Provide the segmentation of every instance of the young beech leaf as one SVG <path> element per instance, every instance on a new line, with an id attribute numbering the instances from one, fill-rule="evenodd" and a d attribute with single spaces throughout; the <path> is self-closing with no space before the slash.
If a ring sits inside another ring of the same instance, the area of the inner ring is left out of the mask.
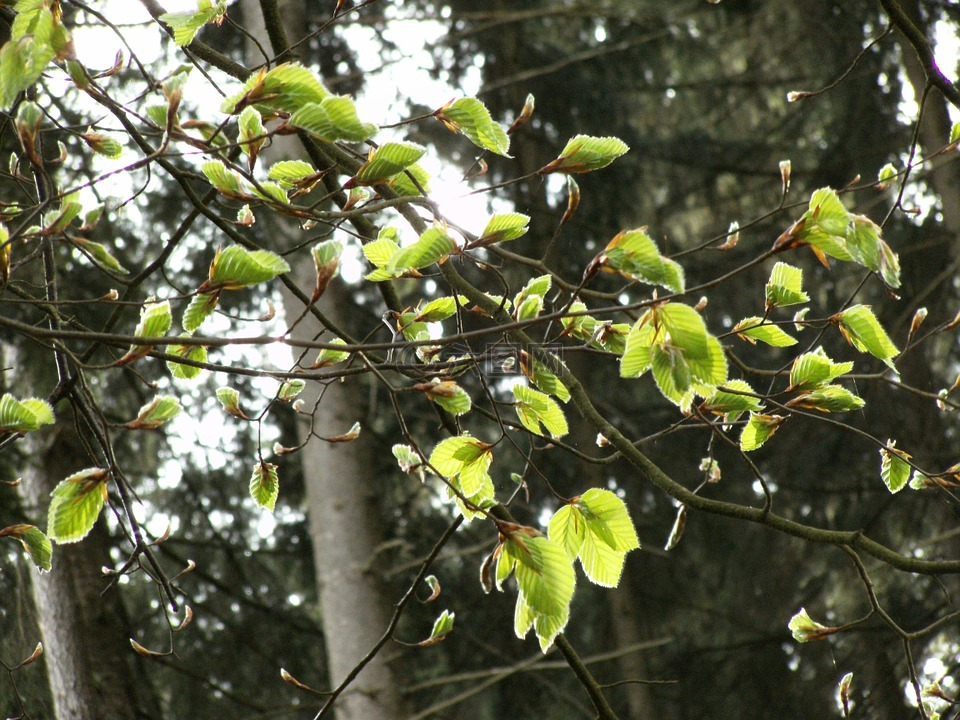
<path id="1" fill-rule="evenodd" d="M 298 379 L 293 379 L 283 383 L 278 391 L 277 399 L 283 402 L 291 402 L 302 392 L 306 385 L 305 381 Z"/>
<path id="2" fill-rule="evenodd" d="M 802 270 L 786 263 L 778 262 L 774 267 L 765 288 L 765 308 L 782 307 L 810 302 L 808 294 L 802 291 Z"/>
<path id="3" fill-rule="evenodd" d="M 653 346 L 662 340 L 664 333 L 663 326 L 655 326 L 649 316 L 645 316 L 635 323 L 626 338 L 625 347 L 620 360 L 620 377 L 631 378 L 639 377 L 652 367 Z"/>
<path id="4" fill-rule="evenodd" d="M 454 416 L 458 416 L 468 413 L 472 406 L 470 396 L 455 381 L 440 381 L 435 378 L 433 382 L 416 384 L 413 389 L 423 392 L 435 403 Z"/>
<path id="5" fill-rule="evenodd" d="M 318 172 L 313 166 L 303 160 L 284 160 L 273 164 L 268 171 L 268 179 L 276 182 L 284 189 L 304 188 L 318 179 Z"/>
<path id="6" fill-rule="evenodd" d="M 454 626 L 455 614 L 445 609 L 436 619 L 430 636 L 429 638 L 417 644 L 418 647 L 429 647 L 435 645 L 443 640 L 448 635 L 452 632 Z"/>
<path id="7" fill-rule="evenodd" d="M 239 405 L 239 394 L 237 390 L 230 387 L 225 386 L 216 389 L 216 396 L 225 411 L 238 419 L 249 420 L 242 410 Z"/>
<path id="8" fill-rule="evenodd" d="M 702 410 L 726 417 L 727 421 L 731 422 L 742 413 L 747 411 L 758 412 L 762 409 L 762 403 L 751 386 L 743 380 L 729 380 L 701 405 Z"/>
<path id="9" fill-rule="evenodd" d="M 480 491 L 492 461 L 492 446 L 478 440 L 466 434 L 441 441 L 431 453 L 429 464 L 439 473 L 451 481 L 458 480 L 455 484 L 462 493 L 469 498 Z"/>
<path id="10" fill-rule="evenodd" d="M 183 329 L 187 334 L 191 334 L 197 330 L 210 315 L 212 315 L 218 304 L 220 296 L 220 291 L 212 291 L 214 292 L 199 293 L 193 297 L 187 307 L 184 311 L 181 322 Z"/>
<path id="11" fill-rule="evenodd" d="M 808 392 L 803 393 L 787 402 L 787 406 L 817 410 L 821 412 L 844 412 L 861 408 L 865 403 L 863 399 L 843 387 L 836 385 L 825 385 Z"/>
<path id="12" fill-rule="evenodd" d="M 33 398 L 20 401 L 9 394 L 4 394 L 0 399 L 0 434 L 15 432 L 28 432 L 37 430 L 43 425 L 53 424 L 55 420 L 52 407 L 44 400 Z"/>
<path id="13" fill-rule="evenodd" d="M 427 149 L 415 143 L 401 142 L 392 142 L 383 144 L 376 148 L 371 149 L 367 160 L 354 177 L 343 186 L 347 189 L 357 186 L 365 186 L 374 185 L 386 182 L 402 172 L 422 157 Z"/>
<path id="14" fill-rule="evenodd" d="M 678 263 L 662 256 L 659 252 L 655 243 L 646 232 L 646 227 L 622 232 L 611 240 L 596 261 L 601 269 L 611 272 L 617 272 L 631 279 L 653 285 L 663 286 L 672 292 L 680 293 L 684 291 L 685 285 L 684 271 Z"/>
<path id="15" fill-rule="evenodd" d="M 129 274 L 129 271 L 121 265 L 117 259 L 108 251 L 104 245 L 77 236 L 69 238 L 69 241 L 98 266 L 105 270 L 121 274 Z"/>
<path id="16" fill-rule="evenodd" d="M 456 241 L 450 236 L 445 225 L 438 223 L 426 230 L 415 243 L 399 250 L 386 263 L 385 270 L 396 277 L 409 270 L 421 269 L 442 261 L 457 249 Z"/>
<path id="17" fill-rule="evenodd" d="M 554 173 L 576 174 L 589 172 L 605 167 L 627 152 L 630 148 L 623 141 L 615 137 L 595 137 L 584 135 L 578 135 L 570 139 L 558 157 L 537 172 L 542 175 Z"/>
<path id="18" fill-rule="evenodd" d="M 0 530 L 0 537 L 11 537 L 18 540 L 27 554 L 40 572 L 49 571 L 51 567 L 52 547 L 50 540 L 39 528 L 29 524 L 17 524 Z M 33 661 L 29 659 L 20 664 L 21 666 Z"/>
<path id="19" fill-rule="evenodd" d="M 774 434 L 786 418 L 776 415 L 768 415 L 751 412 L 749 420 L 741 433 L 740 444 L 741 450 L 748 452 L 758 449 Z"/>
<path id="20" fill-rule="evenodd" d="M 331 95 L 318 102 L 307 103 L 298 108 L 288 120 L 289 126 L 301 129 L 313 136 L 329 142 L 341 140 L 351 142 L 364 142 L 376 134 L 378 126 L 360 121 L 354 102 L 348 95 Z"/>
<path id="21" fill-rule="evenodd" d="M 899 492 L 908 482 L 911 472 L 911 467 L 907 461 L 911 456 L 903 451 L 896 449 L 894 441 L 888 440 L 887 446 L 880 449 L 881 459 L 881 476 L 889 491 L 894 494 Z"/>
<path id="22" fill-rule="evenodd" d="M 275 253 L 265 250 L 250 250 L 238 245 L 233 245 L 223 249 L 218 248 L 209 270 L 209 277 L 202 287 L 202 291 L 239 289 L 271 280 L 279 275 L 290 271 L 290 267 L 285 260 Z"/>
<path id="23" fill-rule="evenodd" d="M 51 493 L 51 501 L 48 514 L 48 534 L 51 541 L 61 544 L 77 542 L 85 537 L 91 530 L 103 506 L 107 493 L 106 484 L 109 478 L 109 471 L 99 468 L 88 468 L 72 475 L 59 483 Z"/>
<path id="24" fill-rule="evenodd" d="M 791 369 L 789 391 L 812 389 L 829 383 L 853 369 L 854 362 L 834 363 L 826 354 L 822 347 L 818 347 L 816 350 L 802 355 L 795 360 Z"/>
<path id="25" fill-rule="evenodd" d="M 542 391 L 557 398 L 562 402 L 567 403 L 571 397 L 569 391 L 556 375 L 541 362 L 525 351 L 521 351 L 520 356 L 521 372 Z M 556 363 L 564 364 L 560 360 L 555 358 Z"/>
<path id="26" fill-rule="evenodd" d="M 345 361 L 350 357 L 350 353 L 346 351 L 342 351 L 325 348 L 319 353 L 315 362 L 311 365 L 311 369 L 326 367 Z M 340 338 L 335 338 L 330 341 L 330 345 L 346 345 L 346 342 Z"/>
<path id="27" fill-rule="evenodd" d="M 568 433 L 568 426 L 563 412 L 558 403 L 546 394 L 520 384 L 513 386 L 513 392 L 517 400 L 516 409 L 521 423 L 531 432 L 538 435 L 546 436 L 541 426 L 554 438 L 560 438 Z"/>
<path id="28" fill-rule="evenodd" d="M 538 615 L 558 616 L 566 612 L 573 595 L 575 584 L 575 577 L 572 565 L 565 550 L 557 543 L 543 536 L 531 536 L 518 531 L 508 534 L 505 544 L 509 548 L 510 554 L 516 558 L 515 574 L 520 590 L 528 606 Z"/>
<path id="29" fill-rule="evenodd" d="M 179 415 L 182 409 L 178 399 L 168 395 L 159 395 L 139 409 L 137 418 L 125 424 L 124 427 L 131 429 L 155 429 Z"/>
<path id="30" fill-rule="evenodd" d="M 168 332 L 172 324 L 172 316 L 169 301 L 157 302 L 152 298 L 148 298 L 141 310 L 140 321 L 133 332 L 136 337 L 162 337 Z M 146 356 L 152 349 L 153 345 L 132 345 L 128 351 L 115 365 L 124 365 Z"/>
<path id="31" fill-rule="evenodd" d="M 255 466 L 249 484 L 250 495 L 259 506 L 273 511 L 279 492 L 279 481 L 276 465 L 260 461 Z"/>
<path id="32" fill-rule="evenodd" d="M 169 347 L 167 351 L 169 354 L 199 363 L 206 363 L 208 359 L 207 349 L 203 346 L 197 345 L 175 345 Z M 203 373 L 205 369 L 172 361 L 167 361 L 167 366 L 174 378 L 190 380 L 195 379 Z M 183 337 L 189 337 L 189 335 L 183 335 Z"/>
<path id="33" fill-rule="evenodd" d="M 226 0 L 220 0 L 215 5 L 209 0 L 198 0 L 198 11 L 194 13 L 166 13 L 156 18 L 165 24 L 172 30 L 175 43 L 182 47 L 189 45 L 193 40 L 200 29 L 208 23 L 213 22 L 220 25 L 226 12 Z"/>
<path id="34" fill-rule="evenodd" d="M 633 524 L 625 504 L 617 495 L 607 489 L 591 488 L 581 495 L 577 502 L 586 519 L 588 531 L 598 536 L 613 549 L 624 552 L 639 548 L 640 546 Z"/>
<path id="35" fill-rule="evenodd" d="M 496 243 L 510 241 L 520 238 L 528 232 L 529 228 L 530 216 L 519 213 L 512 212 L 493 215 L 478 238 L 467 245 L 468 249 L 488 246 Z"/>
<path id="36" fill-rule="evenodd" d="M 416 197 L 430 193 L 430 175 L 419 163 L 413 163 L 386 183 L 394 192 L 403 197 Z"/>
<path id="37" fill-rule="evenodd" d="M 788 628 L 791 632 L 795 640 L 802 643 L 812 641 L 821 640 L 834 634 L 839 631 L 839 628 L 825 626 L 811 619 L 804 608 L 801 608 L 791 619 L 788 624 Z"/>
<path id="38" fill-rule="evenodd" d="M 898 355 L 899 351 L 880 324 L 870 307 L 865 305 L 855 305 L 829 318 L 838 326 L 846 340 L 860 352 L 866 352 L 880 359 L 892 369 L 896 369 L 892 359 Z"/>
<path id="39" fill-rule="evenodd" d="M 464 97 L 450 102 L 435 112 L 434 116 L 453 132 L 460 132 L 478 147 L 509 158 L 510 139 L 503 127 L 494 121 L 485 105 L 475 97 Z"/>
<path id="40" fill-rule="evenodd" d="M 749 317 L 740 321 L 733 329 L 739 337 L 753 344 L 759 341 L 774 347 L 785 347 L 795 345 L 797 340 L 784 331 L 778 326 L 764 323 L 763 319 L 759 317 Z"/>
<path id="41" fill-rule="evenodd" d="M 551 519 L 548 528 L 548 536 L 563 547 L 571 561 L 578 557 L 586 531 L 586 523 L 580 508 L 575 504 L 566 504 L 556 511 Z"/>
<path id="42" fill-rule="evenodd" d="M 239 113 L 245 107 L 252 104 L 257 106 L 261 111 L 277 110 L 293 113 L 306 104 L 312 102 L 318 103 L 331 94 L 310 70 L 297 63 L 283 63 L 268 71 L 264 68 L 250 76 L 239 93 L 225 100 L 220 107 L 222 111 L 231 114 Z"/>
<path id="43" fill-rule="evenodd" d="M 333 240 L 328 240 L 319 243 L 312 248 L 311 252 L 317 272 L 317 278 L 312 298 L 314 300 L 319 299 L 325 291 L 332 279 L 336 276 L 343 251 L 343 243 Z"/>

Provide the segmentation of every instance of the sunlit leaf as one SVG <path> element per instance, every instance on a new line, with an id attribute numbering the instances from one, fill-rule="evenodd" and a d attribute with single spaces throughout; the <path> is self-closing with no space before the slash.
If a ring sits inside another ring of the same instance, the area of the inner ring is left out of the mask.
<path id="1" fill-rule="evenodd" d="M 683 269 L 678 263 L 662 256 L 653 240 L 649 236 L 644 228 L 621 232 L 608 243 L 601 256 L 601 265 L 606 269 L 618 272 L 629 278 L 650 284 L 662 286 L 676 293 L 684 292 L 685 282 Z"/>
<path id="2" fill-rule="evenodd" d="M 137 418 L 125 424 L 128 429 L 152 429 L 160 427 L 166 422 L 176 417 L 183 410 L 179 400 L 175 397 L 167 395 L 158 395 L 140 408 Z"/>
<path id="3" fill-rule="evenodd" d="M 575 174 L 588 172 L 605 167 L 627 152 L 629 148 L 623 141 L 615 137 L 595 137 L 584 135 L 577 135 L 569 140 L 557 159 L 537 171 L 542 175 L 557 173 Z"/>
<path id="4" fill-rule="evenodd" d="M 204 290 L 219 289 L 237 289 L 269 281 L 279 275 L 290 271 L 290 267 L 284 259 L 275 253 L 265 250 L 249 250 L 239 245 L 232 245 L 224 249 L 218 249 L 210 266 L 209 275 Z"/>
<path id="5" fill-rule="evenodd" d="M 38 528 L 29 524 L 17 524 L 0 530 L 0 537 L 11 537 L 18 540 L 31 560 L 37 567 L 38 571 L 49 571 L 51 567 L 52 553 L 52 546 L 48 537 Z M 30 658 L 20 663 L 21 667 L 32 662 L 34 658 Z M 35 653 L 38 657 L 40 653 Z"/>
<path id="6" fill-rule="evenodd" d="M 895 369 L 892 359 L 898 355 L 899 351 L 880 324 L 870 307 L 865 305 L 856 305 L 830 318 L 837 323 L 842 333 L 849 343 L 861 352 L 866 352 L 884 361 L 891 369 Z"/>
<path id="7" fill-rule="evenodd" d="M 516 409 L 522 424 L 529 430 L 538 435 L 546 435 L 540 425 L 554 438 L 562 437 L 568 433 L 568 426 L 562 410 L 556 401 L 546 394 L 542 393 L 520 384 L 516 384 L 513 388 L 513 392 L 517 400 Z"/>
<path id="8" fill-rule="evenodd" d="M 510 139 L 503 127 L 494 121 L 485 105 L 475 97 L 464 97 L 451 102 L 438 110 L 433 115 L 452 131 L 461 133 L 477 146 L 502 156 L 509 157 Z"/>
<path id="9" fill-rule="evenodd" d="M 55 420 L 52 407 L 44 400 L 33 398 L 20 401 L 9 394 L 4 394 L 0 399 L 0 434 L 10 432 L 28 432 L 37 430 L 43 425 L 52 425 Z"/>
<path id="10" fill-rule="evenodd" d="M 200 363 L 206 363 L 208 359 L 207 349 L 203 346 L 197 345 L 173 345 L 168 348 L 168 354 L 183 358 Z M 192 380 L 196 378 L 204 372 L 203 368 L 188 365 L 171 361 L 167 361 L 167 366 L 174 378 Z"/>
<path id="11" fill-rule="evenodd" d="M 788 628 L 791 632 L 795 640 L 802 643 L 824 639 L 837 632 L 839 628 L 829 627 L 825 626 L 811 619 L 803 607 L 789 621 Z"/>
<path id="12" fill-rule="evenodd" d="M 835 379 L 853 370 L 853 362 L 834 363 L 826 354 L 821 346 L 812 352 L 803 354 L 794 361 L 790 374 L 790 390 L 806 390 L 830 383 Z"/>
<path id="13" fill-rule="evenodd" d="M 750 452 L 760 448 L 777 430 L 784 421 L 784 417 L 773 415 L 760 414 L 751 412 L 748 423 L 743 429 L 740 439 L 740 446 L 743 451 Z"/>
<path id="14" fill-rule="evenodd" d="M 106 484 L 109 478 L 109 471 L 99 468 L 88 468 L 72 475 L 59 483 L 51 494 L 51 501 L 48 514 L 48 536 L 51 541 L 63 544 L 76 542 L 84 538 L 93 527 L 102 508 L 107 495 Z"/>
<path id="15" fill-rule="evenodd" d="M 895 494 L 904 488 L 910 478 L 911 472 L 911 467 L 907 461 L 911 456 L 903 451 L 895 448 L 895 442 L 888 440 L 887 446 L 880 449 L 881 459 L 881 476 L 889 491 Z"/>
<path id="16" fill-rule="evenodd" d="M 785 347 L 795 345 L 798 341 L 776 325 L 765 324 L 761 317 L 749 317 L 740 321 L 732 330 L 740 337 L 754 344 L 757 340 L 773 347 Z"/>
<path id="17" fill-rule="evenodd" d="M 249 484 L 250 495 L 259 506 L 273 511 L 279 492 L 279 481 L 276 465 L 260 461 L 255 466 Z"/>
<path id="18" fill-rule="evenodd" d="M 190 44 L 200 29 L 205 25 L 212 22 L 219 24 L 226 12 L 226 0 L 220 0 L 215 5 L 209 0 L 198 0 L 198 11 L 194 13 L 167 13 L 159 16 L 158 20 L 170 27 L 173 32 L 176 44 L 182 47 Z"/>
<path id="19" fill-rule="evenodd" d="M 782 307 L 810 302 L 808 294 L 802 290 L 802 270 L 786 263 L 778 262 L 774 267 L 765 288 L 765 295 L 766 307 Z"/>
<path id="20" fill-rule="evenodd" d="M 344 187 L 349 188 L 359 185 L 374 185 L 385 182 L 402 172 L 422 157 L 426 151 L 424 147 L 414 143 L 402 142 L 389 142 L 371 150 L 368 159 L 353 178 Z"/>

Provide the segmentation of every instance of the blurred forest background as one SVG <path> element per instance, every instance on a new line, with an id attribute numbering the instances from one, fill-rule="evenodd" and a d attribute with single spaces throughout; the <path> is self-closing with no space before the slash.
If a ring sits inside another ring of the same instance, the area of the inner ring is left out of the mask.
<path id="1" fill-rule="evenodd" d="M 333 91 L 362 97 L 396 86 L 401 99 L 388 107 L 398 119 L 432 112 L 454 95 L 474 93 L 507 125 L 532 93 L 537 102 L 533 120 L 513 135 L 512 161 L 488 156 L 489 172 L 475 186 L 536 172 L 576 133 L 619 136 L 632 150 L 606 170 L 578 178 L 583 199 L 575 217 L 553 238 L 567 199 L 564 186 L 541 178 L 508 186 L 488 197 L 531 216 L 531 232 L 507 249 L 528 258 L 539 257 L 575 286 L 589 260 L 620 230 L 646 225 L 666 255 L 681 254 L 690 283 L 722 275 L 770 247 L 820 186 L 859 188 L 843 196 L 847 206 L 881 223 L 896 203 L 899 184 L 880 190 L 871 183 L 887 162 L 902 170 L 912 151 L 929 156 L 948 144 L 952 109 L 937 90 L 927 93 L 919 125 L 923 67 L 880 3 L 869 0 L 778 2 L 677 0 L 457 0 L 411 3 L 371 2 L 331 23 L 332 1 L 303 2 L 303 25 L 289 29 L 301 61 L 317 69 Z M 317 690 L 335 686 L 316 575 L 335 585 L 338 567 L 328 567 L 299 453 L 281 460 L 281 497 L 272 521 L 247 497 L 246 486 L 257 437 L 224 418 L 212 392 L 223 380 L 211 373 L 185 406 L 197 423 L 183 423 L 181 436 L 118 434 L 115 445 L 157 534 L 168 521 L 174 530 L 155 554 L 174 575 L 192 559 L 197 568 L 177 580 L 196 618 L 175 640 L 175 655 L 148 659 L 129 650 L 127 637 L 152 650 L 170 647 L 171 635 L 156 586 L 140 574 L 114 584 L 98 570 L 123 564 L 125 539 L 109 512 L 86 542 L 57 549 L 54 572 L 72 566 L 80 653 L 99 695 L 99 718 L 311 718 L 323 701 L 281 681 L 280 667 Z M 630 680 L 605 691 L 619 718 L 674 720 L 840 717 L 836 682 L 853 671 L 852 718 L 918 718 L 903 641 L 876 619 L 819 643 L 797 645 L 786 624 L 801 605 L 824 624 L 841 625 L 870 611 L 857 570 L 840 548 L 815 546 L 752 524 L 691 512 L 680 544 L 665 552 L 677 505 L 622 461 L 591 465 L 566 452 L 542 452 L 537 466 L 564 497 L 598 485 L 623 492 L 641 541 L 615 591 L 579 583 L 567 636 L 602 684 Z M 443 585 L 439 604 L 456 612 L 456 630 L 443 642 L 425 650 L 390 644 L 382 651 L 394 675 L 397 718 L 593 718 L 588 699 L 556 652 L 542 657 L 534 641 L 513 638 L 511 593 L 483 595 L 478 567 L 495 543 L 489 526 L 476 521 L 459 529 L 430 568 Z M 845 429 L 798 416 L 753 458 L 770 484 L 778 512 L 812 526 L 864 532 L 903 553 L 932 559 L 958 556 L 960 506 L 943 492 L 890 494 L 880 479 L 877 447 Z M 954 153 L 914 171 L 883 231 L 904 267 L 899 300 L 874 281 L 860 289 L 856 301 L 870 304 L 901 348 L 917 307 L 927 307 L 931 326 L 951 320 L 957 310 L 960 221 L 960 170 Z M 358 593 L 353 603 L 398 601 L 453 516 L 386 451 L 402 437 L 389 400 L 372 377 L 353 382 L 348 395 L 368 447 L 348 472 L 361 473 L 378 538 L 370 562 L 382 587 L 377 601 Z M 649 382 L 628 382 L 588 351 L 563 354 L 607 417 L 676 479 L 693 488 L 702 478 L 700 459 L 712 453 L 724 471 L 721 483 L 702 492 L 756 506 L 763 496 L 740 455 L 701 429 L 673 428 L 680 415 Z M 878 363 L 858 358 L 866 409 L 843 420 L 880 438 L 893 438 L 924 466 L 944 468 L 957 462 L 957 415 L 937 410 L 936 393 L 957 377 L 958 345 L 945 333 L 897 360 L 903 382 L 928 394 L 907 393 L 876 377 Z M 158 173 L 127 212 L 106 217 L 97 230 L 135 273 L 143 258 L 157 256 L 190 212 L 181 187 Z M 32 566 L 12 543 L 0 555 L 0 661 L 15 666 L 39 640 Z M 956 580 L 913 575 L 870 561 L 870 575 L 885 610 L 908 631 L 923 627 L 956 607 Z M 79 439 L 63 432 L 52 449 L 17 445 L 0 457 L 3 479 L 24 478 L 24 495 L 0 486 L 0 528 L 20 521 L 41 503 L 26 486 L 40 474 L 68 475 Z M 717 332 L 758 311 L 771 262 L 738 274 L 710 291 L 704 317 Z M 903 0 L 898 4 L 930 41 L 948 79 L 956 78 L 960 8 L 935 0 Z M 924 683 L 939 680 L 946 693 L 957 694 L 958 638 L 954 621 L 912 643 L 911 658 Z M 52 693 L 42 661 L 0 679 L 0 712 L 54 718 Z M 18 395 L 44 393 L 51 369 L 41 347 L 4 335 L 3 378 Z M 198 39 L 238 63 L 255 65 L 244 29 L 256 27 L 258 3 L 229 3 L 227 23 L 203 29 Z M 858 273 L 827 269 L 808 253 L 794 256 L 816 307 L 840 308 L 862 280 Z M 461 175 L 475 165 L 476 151 L 431 119 L 398 129 L 406 138 L 427 144 Z M 383 302 L 368 286 L 337 281 L 336 303 L 360 338 L 382 326 Z M 112 421 L 131 417 L 150 394 L 138 377 L 97 375 L 104 411 Z M 215 226 L 197 222 L 171 256 L 179 274 L 202 282 L 207 264 L 197 251 L 220 243 Z M 555 505 L 533 475 L 510 509 L 521 521 L 536 525 Z M 413 643 L 429 635 L 434 608 L 414 603 L 401 617 L 397 637 Z M 441 439 L 440 423 L 426 403 L 404 400 L 404 417 L 416 435 Z M 96 299 L 112 288 L 108 277 L 78 273 L 61 278 L 70 297 Z M 758 348 L 741 370 L 758 381 L 784 364 L 777 350 Z M 99 26 L 98 2 L 63 2 L 67 27 Z M 290 411 L 273 415 L 265 434 L 286 446 L 296 446 L 296 420 Z M 735 249 L 693 251 L 735 222 L 746 226 Z M 87 122 L 67 93 L 50 102 L 64 127 Z M 572 445 L 596 456 L 595 434 L 569 412 Z M 539 272 L 520 262 L 504 262 L 500 272 L 513 291 Z M 159 68 L 179 61 L 176 47 L 154 23 Z M 85 327 L 100 327 L 110 312 L 93 303 L 74 310 Z M 410 101 L 404 88 L 442 82 L 433 105 Z M 238 316 L 262 314 L 264 298 L 249 290 Z M 836 332 L 821 339 L 832 358 L 851 354 Z M 263 394 L 256 378 L 234 377 L 243 398 Z M 791 160 L 792 188 L 782 206 L 780 162 Z M 0 200 L 18 196 L 17 179 L 0 175 Z M 504 447 L 497 462 L 523 469 L 523 454 Z M 21 317 L 10 287 L 0 299 L 1 313 Z M 0 139 L 4 157 L 18 147 L 9 120 Z M 137 368 L 151 381 L 165 373 L 157 362 Z M 592 287 L 615 294 L 620 283 L 601 277 Z M 127 65 L 111 81 L 116 89 L 137 72 Z M 744 344 L 725 337 L 734 366 Z M 825 91 L 789 104 L 788 91 Z M 469 374 L 460 381 L 472 395 L 482 388 Z M 224 426 L 215 447 L 203 427 Z M 242 360 L 254 368 L 265 361 L 247 349 Z M 347 422 L 318 430 L 324 436 L 347 430 Z M 269 248 L 269 221 L 254 227 Z M 410 36 L 426 39 L 411 59 Z M 240 322 L 219 317 L 224 335 Z M 511 481 L 502 476 L 497 492 L 508 495 Z M 191 116 L 189 92 L 180 115 Z M 81 174 L 103 171 L 91 161 Z"/>

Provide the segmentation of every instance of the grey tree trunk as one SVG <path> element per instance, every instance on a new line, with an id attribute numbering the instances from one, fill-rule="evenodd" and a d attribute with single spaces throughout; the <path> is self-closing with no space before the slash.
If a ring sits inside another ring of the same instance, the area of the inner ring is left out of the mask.
<path id="1" fill-rule="evenodd" d="M 109 557 L 110 538 L 102 519 L 80 544 L 55 546 L 52 571 L 43 575 L 32 574 L 32 593 L 43 642 L 45 663 L 57 720 L 124 720 L 161 717 L 156 696 L 143 677 L 139 662 L 129 644 L 124 610 L 116 588 L 102 595 L 106 581 L 99 568 L 112 563 Z M 62 423 L 56 430 L 29 440 L 30 461 L 22 473 L 24 505 L 29 517 L 43 528 L 50 492 L 60 480 L 88 465 L 71 426 Z"/>
<path id="2" fill-rule="evenodd" d="M 307 510 L 318 588 L 330 684 L 337 687 L 379 640 L 391 620 L 390 603 L 376 559 L 382 539 L 380 513 L 370 459 L 376 450 L 364 432 L 352 443 L 325 443 L 314 436 L 300 453 L 306 490 Z M 391 720 L 405 716 L 397 682 L 382 652 L 368 664 L 334 706 L 338 720 Z M 364 400 L 368 387 L 363 380 L 353 379 L 345 383 L 335 382 L 325 387 L 311 383 L 301 396 L 306 408 L 312 408 L 323 394 L 312 419 L 315 434 L 328 437 L 346 432 L 356 421 L 365 422 Z M 336 278 L 317 305 L 333 323 L 350 331 L 353 302 L 350 288 Z M 302 149 L 293 138 L 278 138 L 260 154 L 260 162 L 266 164 L 303 155 Z M 292 222 L 270 219 L 265 212 L 258 217 L 287 248 L 303 241 L 302 232 Z M 243 0 L 247 28 L 267 46 L 259 0 Z M 306 26 L 301 3 L 281 0 L 280 10 L 289 31 L 302 30 Z M 308 256 L 292 272 L 295 282 L 309 295 L 315 284 L 315 270 Z M 293 337 L 314 339 L 322 327 L 309 315 L 294 328 Z M 303 303 L 285 292 L 283 305 L 289 322 L 303 314 Z M 310 419 L 303 417 L 298 429 L 302 440 L 310 433 Z M 262 63 L 262 56 L 254 49 L 248 51 L 252 64 Z M 309 368 L 313 355 L 302 361 Z M 292 42 L 301 36 L 291 31 Z"/>

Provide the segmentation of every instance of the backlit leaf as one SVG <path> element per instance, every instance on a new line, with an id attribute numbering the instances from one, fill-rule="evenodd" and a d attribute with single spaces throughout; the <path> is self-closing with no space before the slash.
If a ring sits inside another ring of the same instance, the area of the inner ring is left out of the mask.
<path id="1" fill-rule="evenodd" d="M 249 484 L 250 495 L 259 506 L 273 511 L 279 492 L 279 480 L 276 465 L 260 461 L 255 466 Z"/>
<path id="2" fill-rule="evenodd" d="M 778 262 L 774 267 L 765 288 L 765 295 L 766 307 L 782 307 L 809 302 L 809 295 L 802 290 L 802 270 L 786 263 Z"/>
<path id="3" fill-rule="evenodd" d="M 849 343 L 861 352 L 866 352 L 884 361 L 891 369 L 895 369 L 892 359 L 900 353 L 879 322 L 869 306 L 863 305 L 856 305 L 830 318 L 837 323 L 842 333 Z"/>
<path id="4" fill-rule="evenodd" d="M 290 272 L 290 267 L 284 259 L 275 253 L 265 250 L 249 250 L 239 245 L 232 245 L 224 249 L 218 249 L 210 267 L 208 280 L 206 289 L 236 289 L 268 281 L 283 273 Z"/>
<path id="5" fill-rule="evenodd" d="M 562 437 L 568 433 L 568 426 L 562 410 L 556 401 L 546 394 L 542 393 L 520 384 L 516 384 L 513 388 L 513 392 L 517 400 L 516 409 L 522 423 L 530 431 L 538 435 L 544 436 L 545 432 L 541 428 L 541 424 L 551 436 L 557 438 Z"/>
<path id="6" fill-rule="evenodd" d="M 125 427 L 132 429 L 152 429 L 157 428 L 179 415 L 182 409 L 179 400 L 175 397 L 167 395 L 159 395 L 139 409 L 137 418 L 127 423 Z"/>
<path id="7" fill-rule="evenodd" d="M 52 407 L 46 401 L 34 398 L 20 401 L 9 394 L 4 394 L 0 399 L 0 434 L 10 432 L 26 432 L 38 430 L 41 426 L 53 424 L 55 420 Z"/>
<path id="8" fill-rule="evenodd" d="M 895 442 L 888 440 L 888 446 L 880 449 L 881 459 L 881 476 L 889 491 L 895 494 L 904 488 L 911 476 L 911 467 L 907 461 L 910 455 L 901 450 L 895 449 Z"/>
<path id="9" fill-rule="evenodd" d="M 51 567 L 52 553 L 52 546 L 48 537 L 38 528 L 29 524 L 17 524 L 0 530 L 0 537 L 11 537 L 18 540 L 31 560 L 37 567 L 38 571 L 49 571 Z M 33 661 L 29 659 L 19 664 L 23 666 Z"/>
<path id="10" fill-rule="evenodd" d="M 48 535 L 51 541 L 63 544 L 76 542 L 82 539 L 90 532 L 103 506 L 107 494 L 106 483 L 109 478 L 109 471 L 99 468 L 88 468 L 72 475 L 60 482 L 52 492 L 48 516 Z"/>
<path id="11" fill-rule="evenodd" d="M 774 434 L 786 418 L 780 416 L 751 413 L 749 421 L 741 433 L 740 444 L 741 450 L 748 452 L 758 449 Z"/>
<path id="12" fill-rule="evenodd" d="M 623 141 L 615 137 L 595 137 L 584 135 L 578 135 L 570 139 L 558 157 L 550 163 L 539 170 L 539 174 L 544 175 L 552 173 L 576 174 L 588 172 L 605 167 L 627 152 L 629 148 Z"/>
<path id="13" fill-rule="evenodd" d="M 494 121 L 484 104 L 475 97 L 464 97 L 451 102 L 436 111 L 435 116 L 450 130 L 461 133 L 477 146 L 502 156 L 509 157 L 510 139 L 503 127 Z"/>
<path id="14" fill-rule="evenodd" d="M 803 354 L 794 361 L 790 374 L 790 390 L 796 390 L 811 389 L 831 382 L 842 375 L 850 372 L 853 368 L 853 362 L 834 363 L 826 354 L 821 346 L 812 352 Z"/>
<path id="15" fill-rule="evenodd" d="M 371 150 L 367 160 L 357 173 L 346 185 L 348 189 L 357 185 L 373 185 L 385 182 L 402 172 L 422 157 L 426 151 L 424 147 L 414 143 L 402 142 L 389 142 Z"/>
<path id="16" fill-rule="evenodd" d="M 761 317 L 749 317 L 740 321 L 733 329 L 740 337 L 754 344 L 757 340 L 773 347 L 785 347 L 795 345 L 798 341 L 776 325 L 766 324 Z"/>

